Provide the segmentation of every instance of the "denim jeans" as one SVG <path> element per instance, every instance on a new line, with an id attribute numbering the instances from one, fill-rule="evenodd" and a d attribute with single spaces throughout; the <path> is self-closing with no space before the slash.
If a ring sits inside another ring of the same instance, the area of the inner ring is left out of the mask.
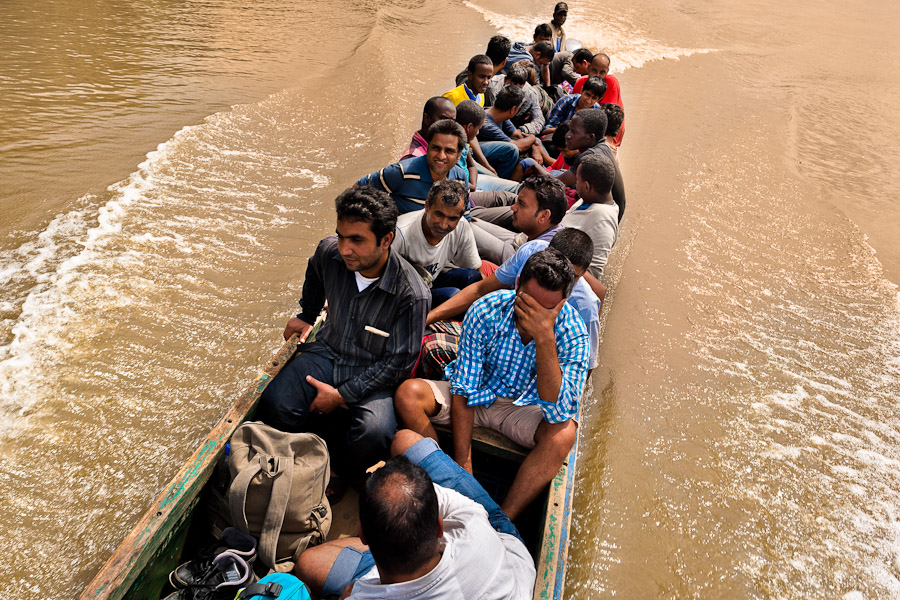
<path id="1" fill-rule="evenodd" d="M 480 147 L 484 156 L 497 173 L 500 178 L 507 179 L 512 175 L 519 161 L 519 150 L 512 142 L 491 141 L 489 142 L 479 142 Z"/>
<path id="2" fill-rule="evenodd" d="M 434 279 L 432 286 L 432 307 L 438 306 L 456 294 L 465 287 L 482 279 L 481 272 L 477 269 L 469 269 L 457 268 L 442 272 Z"/>
<path id="3" fill-rule="evenodd" d="M 335 472 L 348 476 L 361 475 L 369 466 L 388 456 L 388 450 L 397 427 L 393 407 L 392 390 L 380 391 L 358 402 L 341 407 L 326 415 L 310 414 L 309 408 L 316 397 L 318 391 L 306 381 L 307 374 L 328 385 L 334 385 L 332 359 L 328 350 L 319 342 L 301 345 L 297 354 L 268 385 L 261 397 L 257 415 L 260 420 L 282 431 L 295 432 L 310 431 L 324 438 L 329 447 Z"/>

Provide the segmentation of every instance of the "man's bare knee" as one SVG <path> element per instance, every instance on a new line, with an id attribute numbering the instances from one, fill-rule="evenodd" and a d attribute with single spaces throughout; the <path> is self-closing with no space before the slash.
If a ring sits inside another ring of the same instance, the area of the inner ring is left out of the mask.
<path id="1" fill-rule="evenodd" d="M 563 456 L 567 455 L 575 443 L 577 436 L 577 424 L 572 420 L 568 420 L 561 423 L 552 424 L 542 420 L 535 433 L 535 439 L 536 443 L 544 446 L 551 447 Z"/>
<path id="2" fill-rule="evenodd" d="M 403 429 L 396 433 L 391 445 L 391 457 L 402 454 L 416 443 L 425 438 L 414 431 L 407 429 Z"/>
<path id="3" fill-rule="evenodd" d="M 394 396 L 394 404 L 396 413 L 402 422 L 406 424 L 409 418 L 419 415 L 432 416 L 428 414 L 428 406 L 434 402 L 434 394 L 430 386 L 424 380 L 418 379 L 409 379 L 401 384 L 397 389 Z"/>

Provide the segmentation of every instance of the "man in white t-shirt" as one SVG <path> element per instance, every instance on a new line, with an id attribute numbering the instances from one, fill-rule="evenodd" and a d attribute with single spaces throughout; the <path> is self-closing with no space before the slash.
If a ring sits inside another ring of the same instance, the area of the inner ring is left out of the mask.
<path id="1" fill-rule="evenodd" d="M 299 558 L 294 571 L 313 592 L 323 596 L 345 593 L 353 600 L 415 598 L 427 600 L 524 600 L 532 598 L 536 574 L 534 564 L 514 525 L 476 480 L 439 449 L 434 441 L 407 430 L 400 430 L 391 445 L 394 458 L 367 479 L 360 496 L 360 537 L 334 540 L 307 550 Z"/>
<path id="2" fill-rule="evenodd" d="M 562 218 L 561 226 L 582 230 L 590 236 L 594 246 L 593 255 L 589 272 L 598 280 L 602 277 L 609 253 L 617 239 L 619 207 L 615 202 L 612 193 L 612 189 L 616 173 L 616 168 L 612 160 L 602 153 L 582 157 L 577 168 L 576 181 L 576 189 L 583 201 L 581 205 L 575 207 Z"/>
<path id="3" fill-rule="evenodd" d="M 393 249 L 411 263 L 432 288 L 432 306 L 440 304 L 470 284 L 481 280 L 481 263 L 471 226 L 463 217 L 468 201 L 468 190 L 458 181 L 446 179 L 436 182 L 430 189 L 424 209 L 401 215 L 397 221 Z"/>

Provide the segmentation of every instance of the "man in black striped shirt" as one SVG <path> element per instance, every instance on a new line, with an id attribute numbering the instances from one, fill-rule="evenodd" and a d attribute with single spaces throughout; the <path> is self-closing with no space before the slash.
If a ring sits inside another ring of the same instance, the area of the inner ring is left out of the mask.
<path id="1" fill-rule="evenodd" d="M 336 473 L 355 476 L 386 455 L 396 427 L 391 397 L 397 385 L 411 373 L 421 346 L 426 316 L 430 308 L 430 290 L 411 265 L 391 248 L 397 217 L 396 205 L 387 193 L 368 187 L 350 188 L 336 198 L 337 218 L 336 235 L 324 238 L 309 261 L 300 301 L 301 313 L 290 319 L 284 332 L 285 339 L 298 332 L 303 342 L 327 300 L 329 316 L 313 342 L 301 344 L 296 355 L 266 389 L 260 400 L 259 419 L 283 431 L 315 431 L 327 439 Z"/>

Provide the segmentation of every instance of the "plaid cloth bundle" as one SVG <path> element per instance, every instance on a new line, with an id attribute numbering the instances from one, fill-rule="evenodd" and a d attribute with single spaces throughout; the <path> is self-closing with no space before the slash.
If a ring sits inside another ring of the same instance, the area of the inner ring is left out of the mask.
<path id="1" fill-rule="evenodd" d="M 458 321 L 448 321 L 431 324 L 426 330 L 426 334 L 423 340 L 423 345 L 415 377 L 436 380 L 445 380 L 444 368 L 456 359 L 462 327 L 462 323 Z"/>

